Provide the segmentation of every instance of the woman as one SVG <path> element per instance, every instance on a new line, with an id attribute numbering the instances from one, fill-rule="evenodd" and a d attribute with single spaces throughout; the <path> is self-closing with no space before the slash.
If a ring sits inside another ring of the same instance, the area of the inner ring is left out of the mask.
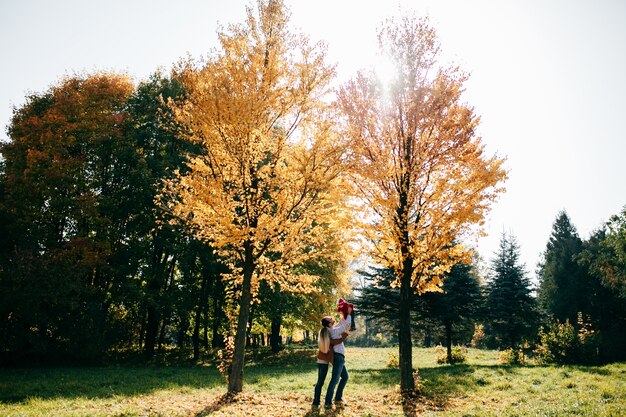
<path id="1" fill-rule="evenodd" d="M 327 390 L 325 400 L 325 407 L 329 409 L 332 405 L 333 393 L 335 404 L 340 405 L 344 404 L 342 399 L 343 391 L 347 383 L 349 377 L 347 369 L 345 365 L 345 348 L 342 341 L 333 346 L 333 368 L 330 381 Z M 341 335 L 349 330 L 352 322 L 352 314 L 354 305 L 345 301 L 341 297 L 338 301 L 338 307 L 337 311 L 342 313 L 342 318 L 338 324 L 329 329 L 330 339 L 339 339 Z M 337 390 L 334 394 L 335 386 L 337 386 Z"/>
<path id="2" fill-rule="evenodd" d="M 334 359 L 333 346 L 341 343 L 344 341 L 348 334 L 344 332 L 340 338 L 331 340 L 330 333 L 330 329 L 335 322 L 333 318 L 329 316 L 327 316 L 321 319 L 322 328 L 318 335 L 318 346 L 319 348 L 317 356 L 318 372 L 318 377 L 314 392 L 313 406 L 317 408 L 320 404 L 321 390 L 325 380 L 328 370 L 329 363 L 333 363 Z"/>

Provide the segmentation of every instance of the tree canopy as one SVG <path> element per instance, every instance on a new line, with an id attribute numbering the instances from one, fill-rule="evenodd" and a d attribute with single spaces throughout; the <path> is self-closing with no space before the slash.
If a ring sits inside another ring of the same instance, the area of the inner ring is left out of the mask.
<path id="1" fill-rule="evenodd" d="M 444 67 L 438 62 L 439 50 L 435 31 L 426 20 L 407 16 L 399 20 L 387 20 L 378 35 L 381 54 L 390 60 L 395 69 L 394 76 L 388 85 L 382 84 L 374 74 L 361 73 L 338 90 L 338 104 L 343 116 L 343 135 L 346 139 L 355 206 L 361 214 L 360 230 L 376 262 L 393 270 L 400 289 L 400 353 L 401 385 L 403 390 L 412 390 L 413 384 L 411 351 L 410 308 L 412 293 L 439 289 L 444 275 L 459 260 L 469 261 L 464 246 L 454 242 L 482 222 L 490 204 L 502 190 L 499 185 L 506 177 L 501 158 L 487 155 L 476 130 L 479 120 L 470 106 L 462 102 L 463 84 L 468 77 L 455 67 Z"/>
<path id="2" fill-rule="evenodd" d="M 306 36 L 295 36 L 289 32 L 287 12 L 282 0 L 259 1 L 256 12 L 250 7 L 245 24 L 233 25 L 219 35 L 221 49 L 199 69 L 186 65 L 180 72 L 188 92 L 187 102 L 175 109 L 182 133 L 188 140 L 201 146 L 205 154 L 190 159 L 187 171 L 170 184 L 168 191 L 176 195 L 171 206 L 173 213 L 191 227 L 195 235 L 213 245 L 226 261 L 241 292 L 238 301 L 237 326 L 234 332 L 234 350 L 229 382 L 229 393 L 242 391 L 245 335 L 252 298 L 262 279 L 303 291 L 311 291 L 315 277 L 301 270 L 297 273 L 294 267 L 321 253 L 341 255 L 340 225 L 344 217 L 341 211 L 341 150 L 336 147 L 335 134 L 327 114 L 329 106 L 322 101 L 334 73 L 333 68 L 325 63 L 325 50 L 321 44 L 310 45 Z M 329 227 L 336 236 L 335 240 L 327 240 Z"/>

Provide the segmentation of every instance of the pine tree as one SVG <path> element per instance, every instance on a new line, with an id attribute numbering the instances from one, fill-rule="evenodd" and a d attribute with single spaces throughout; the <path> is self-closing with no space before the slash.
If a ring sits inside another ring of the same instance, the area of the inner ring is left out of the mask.
<path id="1" fill-rule="evenodd" d="M 561 211 L 554 222 L 552 232 L 543 255 L 543 260 L 539 266 L 539 276 L 540 282 L 538 297 L 540 305 L 547 314 L 554 317 L 562 322 L 568 321 L 572 324 L 576 324 L 578 311 L 584 314 L 589 313 L 589 307 L 588 296 L 589 278 L 585 271 L 576 260 L 583 248 L 583 244 L 565 211 Z"/>
<path id="2" fill-rule="evenodd" d="M 391 285 L 395 280 L 395 274 L 391 268 L 376 267 L 372 267 L 365 270 L 358 271 L 359 275 L 364 278 L 367 283 L 363 288 L 359 290 L 359 295 L 356 300 L 356 304 L 359 309 L 358 313 L 366 318 L 366 322 L 394 335 L 397 335 L 399 327 L 398 307 L 400 300 L 400 289 Z M 414 304 L 411 309 L 414 310 Z"/>
<path id="3" fill-rule="evenodd" d="M 451 270 L 446 276 L 442 289 L 442 293 L 433 292 L 424 294 L 422 303 L 423 316 L 427 317 L 444 328 L 448 363 L 452 363 L 452 345 L 453 333 L 455 329 L 472 322 L 478 318 L 483 301 L 479 282 L 471 264 L 466 264 L 461 262 L 454 265 Z"/>
<path id="4" fill-rule="evenodd" d="M 500 348 L 510 348 L 517 349 L 524 338 L 532 334 L 537 320 L 536 300 L 532 297 L 530 282 L 523 264 L 519 262 L 520 248 L 514 236 L 503 234 L 498 252 L 491 262 L 491 273 L 486 304 L 487 319 L 491 331 L 496 338 Z"/>

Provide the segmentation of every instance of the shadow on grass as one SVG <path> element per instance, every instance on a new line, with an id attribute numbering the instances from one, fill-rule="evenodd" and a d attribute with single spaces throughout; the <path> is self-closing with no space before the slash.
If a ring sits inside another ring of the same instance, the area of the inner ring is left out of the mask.
<path id="1" fill-rule="evenodd" d="M 226 381 L 213 366 L 143 366 L 131 367 L 123 365 L 97 368 L 54 368 L 0 369 L 0 403 L 18 403 L 33 397 L 44 399 L 85 397 L 90 398 L 109 398 L 113 396 L 129 397 L 169 389 L 177 390 L 192 389 L 223 389 Z M 419 372 L 424 384 L 419 400 L 440 408 L 445 406 L 451 397 L 457 396 L 476 388 L 482 382 L 473 374 L 480 368 L 497 368 L 502 373 L 516 373 L 515 366 L 460 365 L 438 366 L 430 368 L 420 368 Z M 280 378 L 285 375 L 315 372 L 314 351 L 310 349 L 283 351 L 273 355 L 265 351 L 247 354 L 246 381 L 253 381 L 259 377 Z M 349 365 L 352 380 L 356 383 L 373 384 L 393 391 L 399 380 L 399 371 L 395 369 L 351 369 Z M 218 397 L 197 416 L 208 415 L 224 405 L 226 398 Z"/>
<path id="2" fill-rule="evenodd" d="M 486 383 L 482 377 L 476 376 L 477 371 L 485 368 L 500 374 L 514 375 L 518 373 L 519 367 L 507 365 L 479 365 L 457 364 L 453 365 L 420 368 L 419 373 L 422 386 L 418 395 L 398 397 L 397 401 L 401 404 L 405 416 L 417 416 L 424 410 L 445 410 L 448 406 L 451 398 L 461 396 L 467 393 L 475 391 L 477 387 Z M 400 379 L 400 373 L 398 369 L 358 369 L 349 371 L 355 381 L 391 388 L 397 387 Z"/>
<path id="3" fill-rule="evenodd" d="M 337 417 L 344 416 L 344 412 L 345 410 L 343 406 L 336 406 L 330 409 L 326 409 L 321 407 L 313 407 L 301 417 Z"/>
<path id="4" fill-rule="evenodd" d="M 225 380 L 214 367 L 171 362 L 160 362 L 155 365 L 120 365 L 97 367 L 36 367 L 0 369 L 0 403 L 19 403 L 31 398 L 49 399 L 86 397 L 91 398 L 109 398 L 113 396 L 131 397 L 165 389 L 203 389 L 224 388 Z M 247 352 L 246 378 L 252 381 L 255 377 L 271 375 L 278 377 L 287 374 L 307 372 L 314 370 L 313 349 L 287 350 L 273 354 L 267 349 L 255 351 Z"/>
<path id="5" fill-rule="evenodd" d="M 117 366 L 119 367 L 83 368 L 54 368 L 4 369 L 0 370 L 0 403 L 17 403 L 33 397 L 43 399 L 88 397 L 89 398 L 109 398 L 113 396 L 131 397 L 164 389 L 201 389 L 224 388 L 224 379 L 214 367 L 183 367 L 135 367 Z"/>
<path id="6" fill-rule="evenodd" d="M 226 406 L 236 400 L 236 397 L 231 394 L 226 393 L 222 395 L 215 398 L 212 403 L 211 403 L 201 411 L 193 417 L 204 417 L 208 416 Z"/>

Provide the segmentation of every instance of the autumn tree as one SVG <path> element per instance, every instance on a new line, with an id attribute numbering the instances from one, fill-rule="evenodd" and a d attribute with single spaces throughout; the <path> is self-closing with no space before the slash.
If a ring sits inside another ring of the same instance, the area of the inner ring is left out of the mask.
<path id="1" fill-rule="evenodd" d="M 371 249 L 371 254 L 378 263 L 394 270 L 397 284 L 400 288 L 399 314 L 401 390 L 413 390 L 412 350 L 410 309 L 412 294 L 435 290 L 441 286 L 442 278 L 454 264 L 469 257 L 462 245 L 453 243 L 482 222 L 490 204 L 501 190 L 497 185 L 507 177 L 500 158 L 487 156 L 476 130 L 479 120 L 472 108 L 462 102 L 461 96 L 467 76 L 456 68 L 447 68 L 438 64 L 439 50 L 435 32 L 424 19 L 404 17 L 400 20 L 389 19 L 378 32 L 380 52 L 396 68 L 393 77 L 386 86 L 372 74 L 360 73 L 338 91 L 338 104 L 343 112 L 356 205 L 363 215 L 362 232 Z"/>
<path id="2" fill-rule="evenodd" d="M 187 223 L 196 235 L 213 245 L 227 261 L 238 288 L 233 354 L 228 379 L 228 392 L 242 391 L 246 332 L 252 300 L 261 278 L 291 289 L 307 290 L 314 279 L 311 275 L 294 273 L 294 266 L 325 250 L 331 251 L 319 230 L 321 225 L 339 231 L 333 225 L 343 219 L 337 208 L 340 151 L 335 146 L 332 125 L 322 100 L 335 71 L 325 63 L 325 50 L 321 44 L 311 45 L 306 36 L 296 36 L 288 31 L 288 15 L 282 0 L 259 1 L 257 9 L 248 8 L 245 24 L 231 25 L 219 34 L 220 48 L 200 69 L 185 65 L 180 71 L 189 95 L 185 105 L 177 108 L 178 120 L 185 126 L 184 133 L 189 140 L 200 145 L 207 154 L 189 160 L 189 171 L 168 188 L 177 194 L 178 204 L 172 205 L 173 212 Z"/>
<path id="3" fill-rule="evenodd" d="M 114 295 L 121 282 L 124 265 L 109 262 L 119 255 L 128 218 L 123 205 L 128 200 L 129 155 L 137 154 L 127 142 L 128 116 L 125 105 L 134 88 L 132 81 L 124 75 L 103 73 L 86 76 L 78 75 L 66 78 L 44 92 L 30 95 L 23 106 L 15 110 L 8 130 L 10 141 L 0 147 L 3 158 L 1 210 L 11 225 L 3 230 L 3 239 L 6 243 L 0 276 L 4 350 L 53 356 L 59 354 L 68 357 L 93 357 L 114 342 L 110 331 L 116 308 Z"/>

